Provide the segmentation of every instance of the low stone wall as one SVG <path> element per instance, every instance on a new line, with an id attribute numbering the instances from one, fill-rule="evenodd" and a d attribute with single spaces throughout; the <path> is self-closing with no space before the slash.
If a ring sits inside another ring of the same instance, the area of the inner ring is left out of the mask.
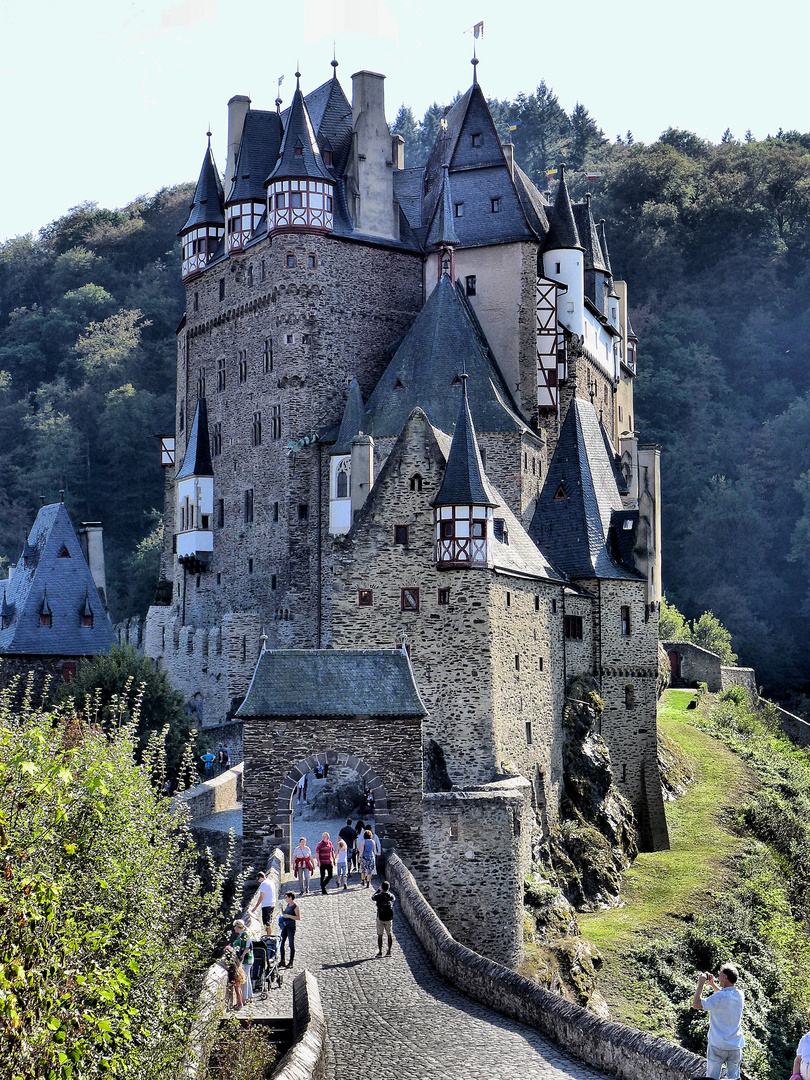
<path id="1" fill-rule="evenodd" d="M 754 701 L 757 699 L 757 691 L 755 669 L 730 666 L 721 666 L 720 670 L 722 691 L 732 686 L 741 686 L 748 691 Z"/>
<path id="2" fill-rule="evenodd" d="M 422 943 L 430 960 L 441 975 L 468 996 L 511 1018 L 540 1030 L 566 1051 L 592 1066 L 627 1080 L 681 1080 L 705 1076 L 705 1060 L 660 1038 L 651 1036 L 626 1026 L 603 1020 L 592 1013 L 538 986 L 526 978 L 468 949 L 455 940 L 424 898 L 410 872 L 395 853 L 388 858 L 386 873 L 405 915 Z"/>
<path id="3" fill-rule="evenodd" d="M 671 641 L 665 640 L 660 643 L 669 658 L 669 653 L 676 652 L 679 659 L 679 671 L 677 675 L 672 671 L 670 684 L 673 688 L 682 687 L 697 687 L 700 682 L 706 683 L 708 690 L 713 693 L 718 693 L 722 689 L 721 662 L 719 655 L 687 641 Z"/>
<path id="4" fill-rule="evenodd" d="M 309 971 L 305 970 L 295 976 L 293 983 L 293 1013 L 295 1042 L 272 1075 L 273 1080 L 323 1080 L 326 1075 L 328 1048 L 326 1024 L 316 979 Z"/>
<path id="5" fill-rule="evenodd" d="M 185 791 L 178 793 L 177 799 L 188 807 L 190 815 L 190 822 L 193 823 L 220 811 L 235 809 L 242 799 L 242 790 L 244 765 L 241 763 L 219 775 L 203 782 Z"/>
<path id="6" fill-rule="evenodd" d="M 810 723 L 784 709 L 772 702 L 766 702 L 776 710 L 779 716 L 782 730 L 787 737 L 798 746 L 805 747 L 810 746 Z M 760 703 L 765 703 L 765 699 L 760 699 Z"/>

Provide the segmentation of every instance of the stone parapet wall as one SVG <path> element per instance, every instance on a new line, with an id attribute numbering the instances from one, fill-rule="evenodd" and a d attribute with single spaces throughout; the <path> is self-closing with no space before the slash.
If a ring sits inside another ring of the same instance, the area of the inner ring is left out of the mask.
<path id="1" fill-rule="evenodd" d="M 317 982 L 312 972 L 305 970 L 297 974 L 293 981 L 293 1014 L 295 1041 L 272 1075 L 272 1080 L 320 1080 L 327 1076 L 328 1042 L 326 1023 Z"/>
<path id="2" fill-rule="evenodd" d="M 757 690 L 755 669 L 730 666 L 721 666 L 720 670 L 722 691 L 732 686 L 741 686 L 748 691 L 755 701 L 757 697 Z"/>
<path id="3" fill-rule="evenodd" d="M 513 1019 L 540 1030 L 558 1045 L 589 1065 L 626 1080 L 684 1080 L 705 1075 L 705 1060 L 664 1040 L 623 1025 L 601 1019 L 586 1009 L 563 999 L 498 963 L 482 956 L 456 941 L 425 899 L 408 869 L 395 854 L 388 859 L 387 875 L 405 916 L 419 938 L 432 964 L 445 979 L 468 996 Z"/>
<path id="4" fill-rule="evenodd" d="M 798 746 L 805 747 L 810 746 L 810 723 L 771 702 L 766 703 L 776 710 L 779 716 L 782 730 L 787 737 Z M 758 698 L 759 704 L 766 704 L 765 699 Z"/>
<path id="5" fill-rule="evenodd" d="M 177 800 L 188 807 L 191 823 L 221 811 L 233 809 L 241 802 L 244 764 L 241 763 L 219 775 L 207 780 L 177 795 Z"/>
<path id="6" fill-rule="evenodd" d="M 531 865 L 531 827 L 534 820 L 531 786 L 524 777 L 510 777 L 476 789 L 456 790 L 425 795 L 423 802 L 424 857 L 412 860 L 435 908 L 458 938 L 511 968 L 516 968 L 523 959 L 523 883 Z M 481 889 L 482 878 L 495 884 L 493 888 Z"/>
<path id="7" fill-rule="evenodd" d="M 668 656 L 674 652 L 679 656 L 679 674 L 672 674 L 671 683 L 672 687 L 697 687 L 699 683 L 704 682 L 711 693 L 718 693 L 723 689 L 720 656 L 691 642 L 675 640 L 665 641 L 660 642 Z"/>

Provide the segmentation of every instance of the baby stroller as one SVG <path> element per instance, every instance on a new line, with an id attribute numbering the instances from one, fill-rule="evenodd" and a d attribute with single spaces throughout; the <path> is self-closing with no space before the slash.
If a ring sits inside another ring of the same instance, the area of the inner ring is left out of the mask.
<path id="1" fill-rule="evenodd" d="M 254 992 L 261 1000 L 266 1000 L 269 990 L 275 986 L 281 988 L 283 981 L 283 974 L 279 966 L 280 953 L 278 936 L 264 936 L 258 941 L 253 942 L 254 961 L 251 973 Z"/>

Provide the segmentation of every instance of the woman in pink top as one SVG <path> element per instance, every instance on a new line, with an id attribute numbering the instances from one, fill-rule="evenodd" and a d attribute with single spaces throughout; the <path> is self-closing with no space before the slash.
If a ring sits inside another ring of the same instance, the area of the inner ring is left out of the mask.
<path id="1" fill-rule="evenodd" d="M 327 895 L 327 886 L 333 875 L 334 870 L 335 856 L 334 848 L 330 841 L 330 834 L 324 831 L 321 842 L 316 846 L 316 856 L 320 869 L 321 890 L 323 895 Z"/>

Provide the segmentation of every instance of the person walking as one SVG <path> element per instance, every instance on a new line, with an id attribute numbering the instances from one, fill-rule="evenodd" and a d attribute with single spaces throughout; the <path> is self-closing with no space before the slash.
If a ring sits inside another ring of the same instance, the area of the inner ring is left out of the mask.
<path id="1" fill-rule="evenodd" d="M 293 871 L 299 882 L 299 895 L 309 892 L 309 885 L 311 874 L 314 868 L 314 862 L 311 850 L 307 845 L 306 837 L 301 836 L 297 847 L 293 850 Z"/>
<path id="2" fill-rule="evenodd" d="M 232 945 L 238 961 L 243 967 L 245 979 L 244 981 L 243 1004 L 252 999 L 253 995 L 251 974 L 254 959 L 253 950 L 253 944 L 244 921 L 236 920 L 233 924 L 237 936 Z"/>
<path id="3" fill-rule="evenodd" d="M 360 856 L 360 865 L 361 887 L 370 887 L 372 877 L 375 871 L 375 846 L 373 836 L 371 829 L 365 828 L 362 839 L 358 840 L 358 844 Z"/>
<path id="4" fill-rule="evenodd" d="M 365 825 L 362 819 L 358 819 L 355 824 L 354 828 L 356 835 L 353 854 L 354 866 L 355 870 L 359 870 L 360 850 L 360 845 L 362 841 Z"/>
<path id="5" fill-rule="evenodd" d="M 286 903 L 282 911 L 283 926 L 281 931 L 280 946 L 280 967 L 292 968 L 295 954 L 295 936 L 297 923 L 300 919 L 300 910 L 295 901 L 295 893 L 287 890 L 285 897 Z M 285 962 L 285 946 L 289 942 L 289 962 Z"/>
<path id="6" fill-rule="evenodd" d="M 351 818 L 348 818 L 345 826 L 338 833 L 339 838 L 345 841 L 348 853 L 349 866 L 348 873 L 349 877 L 355 866 L 355 844 L 357 837 L 357 832 L 352 826 Z"/>
<path id="7" fill-rule="evenodd" d="M 321 842 L 316 847 L 316 856 L 320 870 L 320 879 L 322 896 L 327 894 L 327 886 L 333 875 L 334 871 L 335 852 L 330 840 L 330 834 L 324 831 Z"/>
<path id="8" fill-rule="evenodd" d="M 259 881 L 258 896 L 255 904 L 250 910 L 254 916 L 260 907 L 262 924 L 265 928 L 272 927 L 272 917 L 277 901 L 277 891 L 275 881 L 263 873 L 258 874 Z"/>
<path id="9" fill-rule="evenodd" d="M 336 857 L 336 876 L 338 890 L 342 884 L 344 891 L 347 889 L 348 871 L 348 848 L 345 840 L 341 838 L 338 842 Z"/>
<path id="10" fill-rule="evenodd" d="M 371 899 L 377 906 L 377 917 L 376 924 L 378 947 L 377 957 L 382 956 L 383 936 L 387 935 L 387 956 L 391 956 L 393 941 L 392 927 L 393 915 L 393 908 L 396 898 L 390 890 L 389 882 L 385 880 L 378 891 L 374 893 Z"/>
<path id="11" fill-rule="evenodd" d="M 738 969 L 729 962 L 720 967 L 717 979 L 710 973 L 702 973 L 699 978 L 691 1008 L 708 1012 L 710 1020 L 707 1051 L 706 1077 L 719 1080 L 723 1063 L 725 1064 L 727 1080 L 737 1080 L 740 1075 L 741 1056 L 745 1041 L 741 1025 L 744 1000 L 743 994 L 737 984 L 739 976 Z M 703 988 L 708 981 L 713 992 L 706 998 L 702 997 Z"/>

